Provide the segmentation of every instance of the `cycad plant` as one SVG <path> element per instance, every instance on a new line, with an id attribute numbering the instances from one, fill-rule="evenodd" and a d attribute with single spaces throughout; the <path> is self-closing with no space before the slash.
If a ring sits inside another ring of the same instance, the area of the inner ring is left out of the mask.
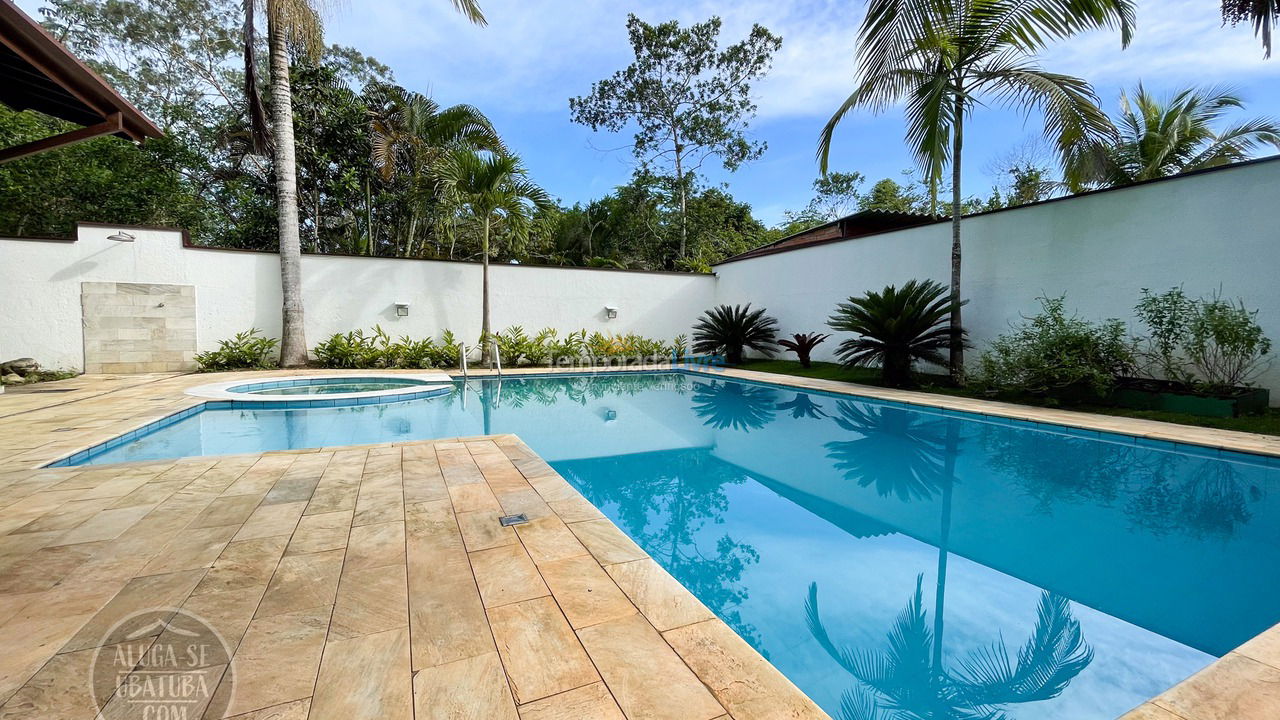
<path id="1" fill-rule="evenodd" d="M 880 365 L 884 384 L 894 387 L 905 387 L 911 385 L 911 371 L 915 362 L 922 360 L 946 367 L 948 359 L 943 353 L 950 345 L 954 330 L 948 323 L 956 306 L 946 287 L 934 281 L 910 280 L 900 288 L 890 285 L 880 291 L 869 291 L 861 297 L 849 297 L 848 302 L 839 304 L 827 323 L 833 330 L 856 333 L 858 337 L 845 340 L 837 347 L 837 355 L 846 367 Z M 967 332 L 959 327 L 958 332 L 962 342 L 966 342 Z"/>
<path id="2" fill-rule="evenodd" d="M 792 335 L 790 339 L 782 339 L 778 341 L 778 345 L 796 354 L 799 362 L 803 368 L 811 368 L 811 354 L 813 349 L 831 336 L 829 334 L 811 333 L 797 333 Z"/>
<path id="3" fill-rule="evenodd" d="M 489 279 L 489 262 L 491 254 L 491 237 L 494 224 L 501 223 L 510 250 L 517 251 L 528 238 L 537 214 L 550 212 L 555 206 L 549 195 L 526 177 L 525 170 L 516 156 L 479 153 L 469 150 L 455 150 L 443 164 L 439 172 L 443 187 L 461 209 L 482 225 L 482 362 L 489 362 L 491 333 Z"/>
<path id="4" fill-rule="evenodd" d="M 963 343 L 961 335 L 961 271 L 962 157 L 965 121 L 975 108 L 994 103 L 1042 115 L 1045 135 L 1053 141 L 1064 162 L 1091 144 L 1107 139 L 1113 131 L 1089 84 L 1081 79 L 1042 70 L 1034 55 L 1051 42 L 1091 29 L 1119 26 L 1123 44 L 1129 43 L 1136 10 L 1134 0 L 871 0 L 857 38 L 857 87 L 830 119 L 821 133 L 818 152 L 821 171 L 826 174 L 834 130 L 848 112 L 860 107 L 880 112 L 905 106 L 906 139 L 935 197 L 946 166 L 950 164 L 952 233 L 951 261 L 952 329 L 949 364 L 955 381 L 963 379 Z"/>
<path id="5" fill-rule="evenodd" d="M 692 350 L 697 353 L 723 353 L 730 364 L 742 364 L 745 348 L 749 348 L 770 356 L 776 347 L 777 321 L 766 314 L 765 308 L 752 311 L 749 303 L 745 305 L 721 305 L 706 311 L 694 327 Z"/>
<path id="6" fill-rule="evenodd" d="M 1241 98 L 1225 88 L 1185 88 L 1164 98 L 1154 96 L 1140 83 L 1133 92 L 1121 94 L 1119 115 L 1115 120 L 1119 138 L 1094 146 L 1076 158 L 1067 169 L 1070 182 L 1077 187 L 1113 187 L 1228 164 L 1248 159 L 1265 146 L 1280 148 L 1280 122 L 1266 117 L 1250 119 L 1219 129 L 1215 126 L 1232 110 L 1244 108 Z"/>

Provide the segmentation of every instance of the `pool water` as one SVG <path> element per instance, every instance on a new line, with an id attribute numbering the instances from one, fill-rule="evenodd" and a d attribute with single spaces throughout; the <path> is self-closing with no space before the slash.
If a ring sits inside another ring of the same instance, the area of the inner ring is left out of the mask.
<path id="1" fill-rule="evenodd" d="M 411 379 L 372 378 L 368 379 L 337 380 L 331 379 L 311 379 L 294 384 L 282 385 L 278 383 L 265 383 L 240 386 L 230 388 L 229 392 L 242 393 L 252 395 L 316 395 L 353 393 L 383 391 L 426 385 L 424 381 Z"/>
<path id="2" fill-rule="evenodd" d="M 500 433 L 517 433 L 690 590 L 833 716 L 880 718 L 1112 718 L 1149 699 L 1280 620 L 1280 463 L 1255 457 L 924 409 L 704 376 L 668 373 L 471 381 L 442 397 L 383 405 L 299 410 L 213 410 L 202 412 L 90 459 L 92 463 Z"/>

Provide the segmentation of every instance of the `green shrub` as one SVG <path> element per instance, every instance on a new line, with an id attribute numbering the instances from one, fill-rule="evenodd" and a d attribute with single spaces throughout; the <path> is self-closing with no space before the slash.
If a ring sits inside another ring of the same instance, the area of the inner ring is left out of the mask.
<path id="1" fill-rule="evenodd" d="M 1136 362 L 1133 342 L 1128 336 L 1123 322 L 1114 318 L 1096 324 L 1064 312 L 1065 296 L 1039 299 L 1042 310 L 993 341 L 981 358 L 975 381 L 978 386 L 993 390 L 1025 393 L 1059 399 L 1082 399 L 1089 395 L 1101 397 L 1110 393 L 1119 377 L 1133 372 Z"/>
<path id="2" fill-rule="evenodd" d="M 439 343 L 428 338 L 416 340 L 404 335 L 396 342 L 379 326 L 375 325 L 374 329 L 368 334 L 361 330 L 335 334 L 313 347 L 313 353 L 318 363 L 327 368 L 361 369 L 390 368 L 413 369 L 426 369 L 458 366 L 460 360 L 457 340 L 451 331 L 445 330 Z"/>
<path id="3" fill-rule="evenodd" d="M 275 351 L 279 340 L 260 335 L 259 329 L 253 328 L 248 331 L 237 333 L 233 338 L 221 340 L 216 350 L 196 354 L 195 358 L 200 372 L 211 372 L 244 369 L 270 369 L 276 366 Z"/>
<path id="4" fill-rule="evenodd" d="M 1256 321 L 1257 311 L 1248 309 L 1241 300 L 1229 301 L 1216 294 L 1208 298 L 1188 299 L 1181 288 L 1174 288 L 1156 295 L 1145 289 L 1134 311 L 1148 329 L 1143 355 L 1148 361 L 1147 374 L 1208 392 L 1227 393 L 1237 387 L 1248 386 L 1267 365 L 1272 343 Z"/>
<path id="5" fill-rule="evenodd" d="M 951 335 L 949 320 L 953 307 L 948 288 L 934 281 L 910 280 L 900 288 L 890 285 L 879 291 L 869 291 L 838 305 L 827 324 L 834 330 L 855 333 L 859 336 L 841 342 L 836 351 L 837 356 L 846 367 L 863 366 L 880 366 L 884 384 L 893 387 L 910 386 L 913 366 L 919 360 L 946 367 L 948 360 L 941 352 L 949 347 Z"/>

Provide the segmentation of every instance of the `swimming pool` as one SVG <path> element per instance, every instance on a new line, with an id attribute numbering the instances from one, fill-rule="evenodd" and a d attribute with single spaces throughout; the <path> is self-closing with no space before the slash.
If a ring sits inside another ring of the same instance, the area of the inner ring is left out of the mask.
<path id="1" fill-rule="evenodd" d="M 999 710 L 1014 718 L 1111 718 L 1160 692 L 1280 619 L 1280 463 L 1268 459 L 1086 431 L 966 415 L 699 375 L 656 373 L 472 381 L 441 397 L 358 407 L 206 410 L 87 459 L 93 463 L 515 432 L 712 609 L 832 715 L 839 716 L 842 700 L 854 707 L 898 707 L 921 716 L 982 717 Z M 1023 646 L 1038 648 L 1019 665 Z"/>

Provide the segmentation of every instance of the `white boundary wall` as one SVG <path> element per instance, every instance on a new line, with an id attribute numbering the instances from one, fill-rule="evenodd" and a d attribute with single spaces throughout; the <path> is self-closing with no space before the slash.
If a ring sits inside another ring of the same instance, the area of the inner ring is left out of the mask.
<path id="1" fill-rule="evenodd" d="M 1132 312 L 1143 287 L 1157 291 L 1180 285 L 1193 297 L 1218 291 L 1260 311 L 1258 319 L 1276 346 L 1278 358 L 1258 383 L 1271 388 L 1273 403 L 1280 402 L 1280 205 L 1280 161 L 1265 161 L 1237 167 L 967 218 L 962 224 L 963 264 L 964 322 L 976 347 L 965 355 L 973 365 L 985 343 L 1039 308 L 1036 297 L 1066 295 L 1067 308 L 1090 320 L 1114 317 L 1127 321 L 1134 332 L 1142 331 Z M 825 322 L 838 303 L 853 295 L 916 278 L 949 283 L 951 224 L 941 223 L 717 265 L 716 303 L 752 303 L 778 318 L 782 333 L 829 331 Z M 837 334 L 815 350 L 815 359 L 830 360 L 841 337 Z"/>
<path id="2" fill-rule="evenodd" d="M 81 282 L 94 281 L 195 285 L 197 308 L 197 348 L 204 352 L 235 333 L 254 326 L 277 338 L 280 331 L 280 281 L 278 256 L 268 253 L 185 248 L 179 231 L 127 228 L 137 241 L 123 244 L 106 238 L 123 227 L 81 224 L 76 242 L 0 239 L 0 361 L 29 355 L 48 368 L 84 369 L 81 299 Z M 304 256 L 303 267 L 306 336 L 311 346 L 332 334 L 380 324 L 391 336 L 436 337 L 449 328 L 462 340 L 475 343 L 480 331 L 481 266 L 469 263 L 354 257 Z M 695 315 L 713 304 L 715 279 L 709 275 L 628 272 L 594 269 L 496 265 L 491 267 L 492 321 L 496 330 L 519 324 L 532 333 L 544 327 L 617 333 L 633 332 L 667 340 L 687 332 Z M 396 302 L 410 303 L 409 316 L 396 316 Z M 607 320 L 605 306 L 618 307 L 618 318 Z"/>
<path id="3" fill-rule="evenodd" d="M 1263 162 L 969 218 L 964 223 L 965 322 L 977 347 L 969 355 L 974 361 L 985 343 L 1037 307 L 1035 297 L 1066 294 L 1069 308 L 1090 319 L 1117 317 L 1130 321 L 1140 288 L 1163 289 L 1181 284 L 1193 296 L 1221 290 L 1257 309 L 1266 332 L 1280 344 L 1280 229 L 1275 218 L 1280 188 L 1280 160 Z M 822 331 L 834 305 L 851 295 L 916 278 L 949 279 L 949 224 L 943 223 L 721 264 L 713 276 L 496 265 L 492 269 L 493 322 L 497 330 L 517 323 L 530 332 L 545 327 L 637 333 L 667 339 L 687 332 L 700 312 L 717 303 L 752 303 L 778 317 L 783 333 Z M 198 310 L 197 347 L 204 351 L 238 331 L 254 327 L 279 336 L 279 263 L 275 254 L 185 248 L 177 230 L 130 229 L 138 241 L 124 244 L 105 239 L 119 227 L 81 224 L 77 242 L 0 239 L 0 360 L 30 355 L 47 367 L 84 368 L 80 282 L 109 281 L 195 285 Z M 447 327 L 471 342 L 479 335 L 480 267 L 476 264 L 375 258 L 305 256 L 303 268 L 307 339 L 311 345 L 333 333 L 380 324 L 393 336 L 436 337 Z M 1261 379 L 1280 403 L 1280 361 Z M 831 359 L 839 336 L 819 347 L 817 359 Z M 408 317 L 396 317 L 395 302 L 411 303 Z M 619 318 L 606 320 L 606 305 L 619 307 Z"/>

